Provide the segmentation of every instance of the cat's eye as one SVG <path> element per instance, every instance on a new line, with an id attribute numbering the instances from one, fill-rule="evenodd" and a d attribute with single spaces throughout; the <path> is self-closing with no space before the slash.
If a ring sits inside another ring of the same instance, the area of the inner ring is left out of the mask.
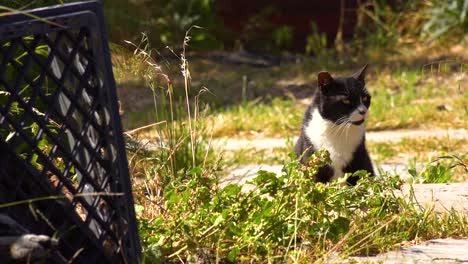
<path id="1" fill-rule="evenodd" d="M 362 99 L 363 102 L 367 102 L 369 99 L 369 97 L 367 96 L 363 96 Z"/>
<path id="2" fill-rule="evenodd" d="M 348 99 L 342 99 L 342 102 L 345 104 L 351 104 L 351 101 Z"/>

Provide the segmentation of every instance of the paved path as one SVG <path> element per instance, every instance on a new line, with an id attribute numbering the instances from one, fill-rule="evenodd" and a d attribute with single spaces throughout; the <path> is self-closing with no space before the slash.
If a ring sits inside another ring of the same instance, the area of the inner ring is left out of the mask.
<path id="1" fill-rule="evenodd" d="M 401 191 L 402 195 L 409 198 L 411 194 L 411 187 L 413 188 L 416 202 L 422 206 L 434 208 L 437 211 L 444 211 L 453 207 L 455 209 L 468 213 L 468 182 L 463 183 L 431 184 L 422 184 L 404 185 Z M 221 185 L 225 185 L 231 183 L 242 185 L 245 192 L 253 187 L 245 182 L 252 180 L 257 174 L 258 170 L 263 170 L 273 172 L 277 174 L 281 174 L 282 166 L 276 165 L 247 165 L 232 170 L 230 174 L 220 180 Z"/>
<path id="2" fill-rule="evenodd" d="M 366 138 L 368 141 L 379 142 L 399 142 L 402 138 L 411 137 L 421 138 L 422 137 L 448 137 L 456 139 L 459 138 L 468 138 L 468 130 L 464 129 L 433 129 L 429 130 L 396 130 L 386 131 L 366 132 Z M 286 139 L 274 138 L 264 138 L 260 139 L 218 139 L 214 141 L 214 145 L 221 147 L 225 150 L 232 151 L 249 148 L 255 148 L 256 150 L 260 150 L 276 148 L 284 148 L 288 147 Z M 296 141 L 298 137 L 293 137 L 292 142 Z"/>
<path id="3" fill-rule="evenodd" d="M 429 263 L 468 263 L 468 239 L 435 239 L 424 242 L 420 245 L 416 245 L 395 250 L 373 257 L 353 257 L 352 259 L 358 262 L 370 263 L 402 264 L 400 263 L 418 263 L 422 264 Z"/>
<path id="4" fill-rule="evenodd" d="M 468 181 L 463 183 L 430 184 L 422 184 L 404 185 L 402 189 L 402 194 L 406 197 L 410 197 L 411 193 L 411 187 L 413 188 L 416 202 L 420 205 L 427 208 L 434 208 L 435 210 L 440 212 L 448 210 L 452 208 L 464 213 L 468 215 Z"/>

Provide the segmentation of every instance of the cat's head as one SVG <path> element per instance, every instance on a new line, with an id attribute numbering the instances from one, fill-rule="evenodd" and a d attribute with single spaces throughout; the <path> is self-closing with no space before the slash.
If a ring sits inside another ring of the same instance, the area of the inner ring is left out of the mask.
<path id="1" fill-rule="evenodd" d="M 371 101 L 371 97 L 365 86 L 365 79 L 367 64 L 365 66 L 350 77 L 338 78 L 334 78 L 327 72 L 320 72 L 318 75 L 318 94 L 316 98 L 316 103 L 319 111 L 322 117 L 336 124 L 346 124 L 360 125 L 365 121 L 368 116 L 368 111 Z"/>

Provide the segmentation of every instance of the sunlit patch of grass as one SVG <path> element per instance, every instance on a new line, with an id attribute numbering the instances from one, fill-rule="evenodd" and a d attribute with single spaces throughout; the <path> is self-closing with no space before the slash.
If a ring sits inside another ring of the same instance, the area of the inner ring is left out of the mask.
<path id="1" fill-rule="evenodd" d="M 459 85 L 461 81 L 467 78 L 459 73 L 447 74 L 436 76 L 412 71 L 392 74 L 384 72 L 377 76 L 377 79 L 369 85 L 373 98 L 370 118 L 367 126 L 369 130 L 381 130 L 385 129 L 442 127 L 465 128 L 468 124 L 468 96 L 461 90 Z"/>
<path id="2" fill-rule="evenodd" d="M 368 85 L 373 95 L 370 118 L 367 124 L 367 130 L 372 131 L 388 129 L 417 128 L 429 128 L 433 127 L 452 128 L 464 128 L 468 126 L 468 94 L 460 92 L 457 79 L 452 75 L 448 75 L 441 79 L 424 75 L 414 71 L 391 74 L 384 72 L 377 75 L 377 81 L 371 81 Z M 212 113 L 210 119 L 214 122 L 215 130 L 214 137 L 231 136 L 252 136 L 269 137 L 273 136 L 284 137 L 298 134 L 301 122 L 306 106 L 294 100 L 277 98 L 270 103 L 260 103 L 256 101 L 252 101 Z"/>
<path id="3" fill-rule="evenodd" d="M 234 151 L 225 151 L 223 154 L 223 160 L 227 166 L 233 165 L 254 164 L 267 164 L 271 165 L 284 163 L 285 160 L 287 160 L 288 156 L 292 151 L 292 148 L 277 148 L 256 150 L 255 148 L 247 148 L 242 150 Z"/>
<path id="4" fill-rule="evenodd" d="M 393 99 L 392 98 L 378 97 L 373 101 L 370 118 L 367 127 L 368 131 L 409 128 L 421 128 L 440 127 L 445 128 L 449 127 L 454 128 L 464 128 L 468 125 L 467 121 L 468 115 L 465 109 L 468 99 L 461 96 L 455 96 L 448 100 L 443 100 L 444 104 L 439 103 L 435 100 L 422 100 L 419 102 L 411 102 L 403 104 L 401 102 L 396 105 L 392 105 L 387 102 L 398 101 L 398 97 Z"/>
<path id="5" fill-rule="evenodd" d="M 370 111 L 370 118 L 367 124 L 367 131 L 373 131 L 389 129 L 442 127 L 442 128 L 468 128 L 468 95 L 449 91 L 448 96 L 439 94 L 441 92 L 429 92 L 433 87 L 413 87 L 409 86 L 397 93 L 390 90 L 378 90 L 373 92 L 373 99 Z M 281 137 L 299 134 L 300 125 L 306 106 L 294 101 L 277 98 L 270 103 L 260 103 L 253 101 L 211 114 L 210 118 L 214 123 L 216 137 L 229 136 L 261 136 L 266 137 L 277 136 Z"/>
<path id="6" fill-rule="evenodd" d="M 115 44 L 111 44 L 110 47 L 112 53 L 113 71 L 114 77 L 117 83 L 145 84 L 145 75 L 148 70 L 154 70 L 146 63 L 144 59 L 132 52 L 128 49 L 119 45 Z"/>
<path id="7" fill-rule="evenodd" d="M 245 104 L 238 105 L 223 111 L 213 113 L 207 120 L 213 125 L 213 136 L 218 137 L 275 137 L 294 136 L 299 133 L 300 125 L 304 110 L 304 106 L 299 104 L 292 100 L 273 99 L 270 104 L 256 101 L 249 102 Z"/>
<path id="8" fill-rule="evenodd" d="M 399 155 L 403 156 L 406 160 L 416 158 L 419 160 L 424 160 L 428 161 L 440 156 L 452 153 L 461 153 L 466 152 L 466 147 L 468 143 L 468 139 L 464 138 L 434 137 L 426 137 L 424 138 L 403 138 L 399 143 L 383 142 L 367 142 L 369 151 L 374 155 L 378 161 L 391 161 Z"/>
<path id="9" fill-rule="evenodd" d="M 393 144 L 384 142 L 367 142 L 367 147 L 370 152 L 373 156 L 376 161 L 383 161 L 388 160 L 394 157 L 398 154 L 398 152 Z"/>
<path id="10" fill-rule="evenodd" d="M 428 137 L 426 138 L 403 138 L 399 144 L 397 144 L 399 152 L 414 153 L 419 154 L 430 153 L 434 153 L 438 155 L 451 152 L 461 152 L 466 151 L 466 147 L 468 144 L 468 138 L 463 138 L 455 139 L 448 137 Z"/>

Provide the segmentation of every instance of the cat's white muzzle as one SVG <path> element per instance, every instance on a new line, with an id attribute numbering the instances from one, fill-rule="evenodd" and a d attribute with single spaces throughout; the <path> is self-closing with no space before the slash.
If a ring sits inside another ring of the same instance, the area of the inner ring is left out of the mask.
<path id="1" fill-rule="evenodd" d="M 360 125 L 367 119 L 368 115 L 368 111 L 367 107 L 362 104 L 361 104 L 351 113 L 349 118 L 352 123 L 356 125 Z"/>

